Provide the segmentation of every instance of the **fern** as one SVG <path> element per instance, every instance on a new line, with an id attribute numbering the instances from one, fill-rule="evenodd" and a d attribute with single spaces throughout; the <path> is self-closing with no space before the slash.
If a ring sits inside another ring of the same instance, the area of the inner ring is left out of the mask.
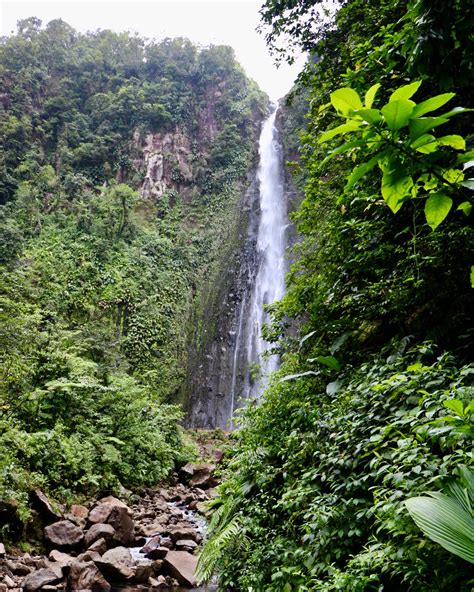
<path id="1" fill-rule="evenodd" d="M 215 572 L 217 564 L 225 553 L 229 552 L 230 549 L 238 549 L 248 544 L 248 540 L 245 534 L 245 520 L 239 513 L 231 519 L 231 521 L 222 528 L 214 533 L 207 542 L 199 557 L 196 572 L 198 583 L 202 584 L 209 581 Z M 223 511 L 219 516 L 228 516 L 228 513 Z M 219 510 L 226 507 L 225 503 Z M 216 514 L 212 517 L 215 518 Z"/>

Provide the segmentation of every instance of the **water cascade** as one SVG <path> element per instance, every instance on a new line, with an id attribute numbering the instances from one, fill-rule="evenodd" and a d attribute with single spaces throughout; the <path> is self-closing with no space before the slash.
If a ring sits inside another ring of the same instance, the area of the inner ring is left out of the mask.
<path id="1" fill-rule="evenodd" d="M 259 155 L 260 159 L 258 173 L 260 212 L 256 242 L 257 268 L 248 298 L 244 298 L 239 314 L 238 328 L 235 345 L 233 372 L 231 386 L 231 415 L 241 399 L 259 397 L 267 384 L 269 374 L 278 368 L 279 361 L 277 355 L 263 356 L 269 345 L 262 337 L 262 328 L 269 318 L 263 307 L 283 298 L 285 287 L 285 262 L 287 211 L 284 187 L 282 152 L 275 121 L 277 112 L 275 108 L 263 125 L 259 145 Z M 237 381 L 239 357 L 244 367 L 240 373 L 241 381 Z"/>
<path id="2" fill-rule="evenodd" d="M 212 318 L 216 325 L 204 330 L 215 331 L 212 340 L 202 349 L 197 351 L 190 375 L 192 393 L 189 402 L 187 425 L 195 427 L 212 427 L 233 428 L 230 419 L 245 399 L 258 398 L 267 385 L 269 374 L 278 368 L 279 360 L 275 355 L 269 357 L 262 355 L 270 346 L 262 337 L 262 329 L 268 318 L 263 305 L 273 303 L 284 295 L 286 264 L 285 260 L 287 217 L 287 201 L 285 193 L 283 158 L 276 121 L 277 112 L 276 107 L 262 126 L 259 144 L 259 163 L 257 173 L 242 197 L 240 212 L 242 224 L 236 249 L 223 263 L 222 283 L 218 288 L 219 309 L 210 308 L 205 321 Z"/>

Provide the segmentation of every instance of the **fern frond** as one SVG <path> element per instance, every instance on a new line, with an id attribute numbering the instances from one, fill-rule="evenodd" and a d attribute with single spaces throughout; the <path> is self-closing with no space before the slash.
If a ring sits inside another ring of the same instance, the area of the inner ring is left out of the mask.
<path id="1" fill-rule="evenodd" d="M 196 571 L 196 575 L 199 585 L 209 581 L 215 572 L 218 563 L 224 554 L 228 553 L 230 549 L 240 548 L 247 543 L 247 538 L 245 534 L 244 519 L 240 514 L 233 517 L 231 521 L 223 528 L 219 531 L 215 532 L 206 543 L 199 557 Z"/>

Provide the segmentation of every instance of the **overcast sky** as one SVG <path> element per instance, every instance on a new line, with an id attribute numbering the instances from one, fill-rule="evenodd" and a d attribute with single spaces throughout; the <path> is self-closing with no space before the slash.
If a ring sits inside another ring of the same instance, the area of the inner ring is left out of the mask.
<path id="1" fill-rule="evenodd" d="M 247 0 L 140 0 L 134 2 L 130 0 L 63 0 L 59 1 L 27 0 L 0 0 L 0 22 L 2 35 L 9 35 L 16 30 L 17 20 L 33 16 L 39 17 L 45 24 L 52 19 L 61 18 L 76 29 L 83 32 L 96 29 L 127 30 L 148 38 L 158 38 L 182 36 L 201 44 L 226 44 L 234 47 L 237 58 L 249 76 L 258 82 L 261 88 L 267 92 L 274 101 L 288 92 L 303 63 L 303 58 L 294 66 L 282 65 L 277 69 L 267 49 L 262 35 L 257 34 L 255 29 L 259 22 L 259 9 L 263 1 Z"/>

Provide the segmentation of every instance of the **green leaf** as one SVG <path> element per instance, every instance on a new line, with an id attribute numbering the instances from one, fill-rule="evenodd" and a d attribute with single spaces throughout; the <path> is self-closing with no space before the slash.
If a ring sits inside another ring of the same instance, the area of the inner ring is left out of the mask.
<path id="1" fill-rule="evenodd" d="M 338 135 L 354 131 L 360 128 L 363 122 L 355 121 L 350 121 L 346 123 L 338 126 L 323 133 L 320 137 L 318 141 L 319 143 L 323 143 Z"/>
<path id="2" fill-rule="evenodd" d="M 423 118 L 412 119 L 409 121 L 410 139 L 413 141 L 420 137 L 424 134 L 432 129 L 445 123 L 449 120 L 444 117 L 427 117 Z"/>
<path id="3" fill-rule="evenodd" d="M 471 266 L 470 275 L 470 279 L 471 287 L 474 288 L 474 266 Z"/>
<path id="4" fill-rule="evenodd" d="M 347 142 L 340 146 L 334 149 L 329 152 L 327 157 L 321 162 L 321 166 L 326 164 L 330 160 L 337 155 L 347 151 L 353 148 L 363 146 L 367 143 L 363 140 L 353 140 L 348 142 Z"/>
<path id="5" fill-rule="evenodd" d="M 441 107 L 454 97 L 456 93 L 445 93 L 428 99 L 416 105 L 412 114 L 412 117 L 420 117 Z"/>
<path id="6" fill-rule="evenodd" d="M 404 167 L 397 161 L 389 161 L 382 164 L 381 168 L 383 172 L 381 191 L 384 199 L 394 214 L 397 213 L 403 204 L 404 199 L 411 195 L 411 190 L 413 186 L 413 179 L 407 175 Z"/>
<path id="7" fill-rule="evenodd" d="M 340 364 L 337 359 L 333 356 L 318 356 L 316 359 L 318 362 L 328 367 L 333 370 L 339 371 L 341 368 Z"/>
<path id="8" fill-rule="evenodd" d="M 451 198 L 441 193 L 434 193 L 426 200 L 425 207 L 425 215 L 427 222 L 432 229 L 435 230 L 447 216 L 452 207 L 453 202 Z"/>
<path id="9" fill-rule="evenodd" d="M 460 184 L 465 187 L 469 189 L 474 190 L 474 179 L 468 179 L 466 180 L 461 182 Z"/>
<path id="10" fill-rule="evenodd" d="M 462 136 L 458 135 L 448 135 L 437 139 L 437 144 L 445 146 L 449 146 L 457 150 L 465 150 L 466 146 L 465 140 Z"/>
<path id="11" fill-rule="evenodd" d="M 399 100 L 404 100 L 409 99 L 415 94 L 422 83 L 422 81 L 417 81 L 403 86 L 394 91 L 391 95 L 389 99 L 389 103 Z"/>
<path id="12" fill-rule="evenodd" d="M 457 211 L 461 211 L 467 216 L 469 216 L 472 210 L 472 206 L 473 207 L 471 203 L 467 201 L 464 201 L 457 207 Z"/>
<path id="13" fill-rule="evenodd" d="M 354 184 L 362 178 L 366 174 L 375 167 L 376 164 L 385 156 L 385 152 L 378 154 L 368 161 L 360 165 L 353 170 L 348 179 L 345 190 L 348 190 L 352 188 Z"/>
<path id="14" fill-rule="evenodd" d="M 371 108 L 377 92 L 381 85 L 380 83 L 377 83 L 372 86 L 368 90 L 365 95 L 365 106 L 368 110 L 369 109 Z"/>
<path id="15" fill-rule="evenodd" d="M 350 88 L 346 87 L 334 91 L 330 96 L 332 104 L 338 113 L 344 116 L 350 116 L 353 110 L 362 108 L 363 106 L 360 98 L 357 92 Z"/>
<path id="16" fill-rule="evenodd" d="M 376 109 L 360 109 L 354 111 L 353 114 L 361 117 L 366 123 L 374 124 L 381 120 L 382 116 L 380 110 Z"/>
<path id="17" fill-rule="evenodd" d="M 417 497 L 405 500 L 405 504 L 411 516 L 420 529 L 432 540 L 438 543 L 445 549 L 469 562 L 474 563 L 474 519 L 456 500 L 442 494 L 437 494 L 436 498 L 430 497 Z"/>
<path id="18" fill-rule="evenodd" d="M 408 123 L 415 104 L 413 101 L 403 99 L 393 101 L 382 107 L 381 112 L 384 117 L 388 127 L 393 132 L 399 130 Z"/>
<path id="19" fill-rule="evenodd" d="M 444 401 L 443 404 L 444 407 L 453 411 L 454 411 L 454 413 L 460 417 L 464 417 L 464 407 L 462 401 L 455 399 L 449 399 L 451 400 Z"/>
<path id="20" fill-rule="evenodd" d="M 425 134 L 418 138 L 410 144 L 410 147 L 416 149 L 423 146 L 428 143 L 430 143 L 436 140 L 435 136 L 429 134 Z"/>

